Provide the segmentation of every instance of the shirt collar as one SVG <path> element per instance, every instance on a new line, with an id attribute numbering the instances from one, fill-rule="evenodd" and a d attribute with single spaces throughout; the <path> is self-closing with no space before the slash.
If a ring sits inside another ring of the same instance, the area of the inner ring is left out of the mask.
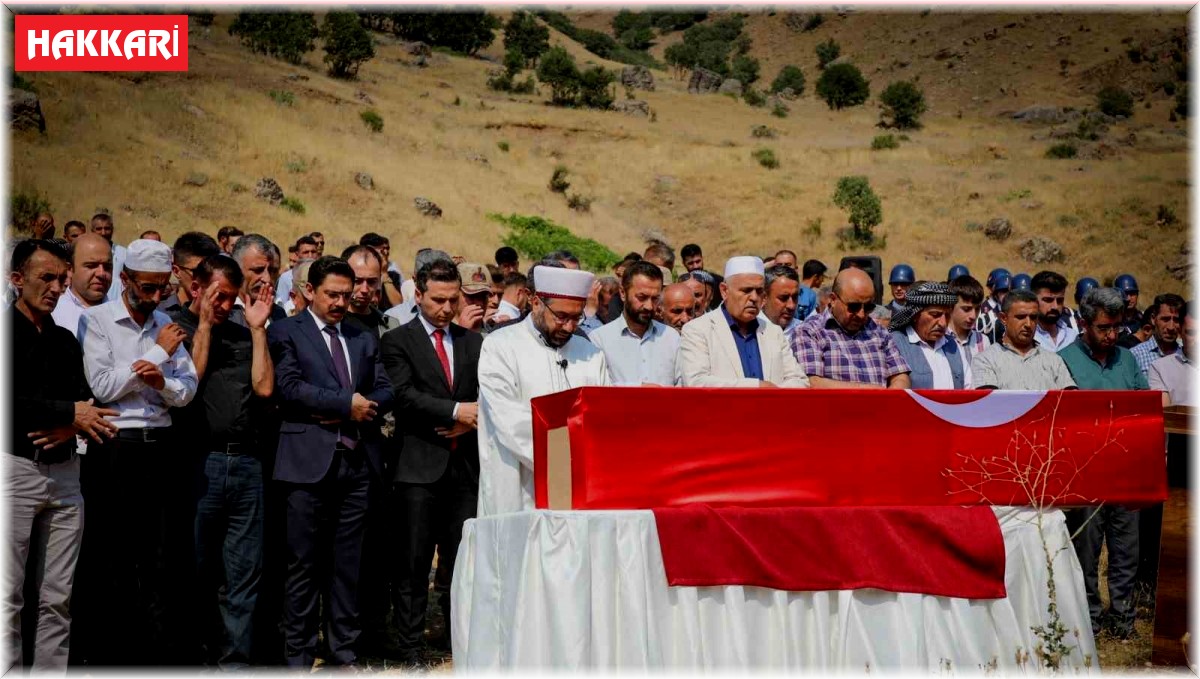
<path id="1" fill-rule="evenodd" d="M 77 307 L 84 309 L 89 308 L 75 292 L 72 287 L 67 287 L 66 294 L 60 297 L 60 304 L 63 297 L 65 297 Z"/>
<path id="2" fill-rule="evenodd" d="M 1175 352 L 1174 356 L 1182 363 L 1190 365 L 1191 363 L 1190 359 L 1186 356 L 1182 350 Z"/>
<path id="3" fill-rule="evenodd" d="M 316 316 L 311 307 L 309 307 L 306 311 L 315 323 L 318 329 L 318 331 L 323 333 L 327 324 Z M 341 334 L 341 327 L 342 323 L 338 322 L 332 326 L 337 330 L 338 334 Z"/>
<path id="4" fill-rule="evenodd" d="M 827 329 L 836 329 L 848 338 L 855 338 L 867 333 L 877 326 L 873 318 L 869 317 L 866 323 L 859 332 L 852 335 L 844 329 L 832 314 L 830 308 L 828 308 L 818 316 L 820 326 Z"/>
<path id="5" fill-rule="evenodd" d="M 437 328 L 430 323 L 418 309 L 417 317 L 421 323 L 427 336 L 431 337 Z M 444 329 L 446 336 L 449 336 L 449 331 L 448 328 Z"/>
<path id="6" fill-rule="evenodd" d="M 741 333 L 740 328 L 737 321 L 733 319 L 723 303 L 720 308 L 724 316 L 727 323 L 734 332 Z M 750 334 L 756 334 L 760 324 L 759 320 L 757 317 L 750 322 Z M 624 316 L 622 313 L 622 320 Z"/>
<path id="7" fill-rule="evenodd" d="M 906 334 L 910 343 L 915 344 L 922 344 L 929 347 L 928 343 L 921 339 L 913 327 L 910 324 L 906 329 Z M 931 347 L 935 351 L 941 350 L 946 342 L 946 336 L 944 335 Z"/>
<path id="8" fill-rule="evenodd" d="M 106 303 L 115 305 L 115 309 L 113 317 L 116 322 L 127 320 L 136 325 L 136 324 L 129 311 L 123 295 L 116 299 Z M 140 329 L 148 329 L 157 325 L 157 309 L 147 315 L 146 323 Z"/>
<path id="9" fill-rule="evenodd" d="M 1091 347 L 1085 340 L 1084 336 L 1081 334 L 1074 340 L 1073 344 L 1077 344 L 1082 352 L 1091 360 L 1095 362 L 1095 357 Z M 1117 360 L 1120 347 L 1114 345 L 1105 360 L 1103 367 L 1107 368 L 1112 366 Z"/>

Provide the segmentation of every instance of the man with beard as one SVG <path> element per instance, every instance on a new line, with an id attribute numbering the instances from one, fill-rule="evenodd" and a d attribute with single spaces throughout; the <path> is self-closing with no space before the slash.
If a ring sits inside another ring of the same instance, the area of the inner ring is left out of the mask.
<path id="1" fill-rule="evenodd" d="M 399 326 L 393 318 L 387 316 L 379 310 L 377 303 L 382 293 L 382 281 L 384 274 L 383 259 L 376 249 L 367 245 L 349 246 L 341 256 L 351 267 L 355 275 L 352 292 L 345 318 L 346 322 L 355 324 L 365 330 L 381 336 L 387 331 Z"/>
<path id="2" fill-rule="evenodd" d="M 275 278 L 280 266 L 280 254 L 278 249 L 270 240 L 259 234 L 249 234 L 239 237 L 231 255 L 242 269 L 244 280 L 241 292 L 230 315 L 230 320 L 244 327 L 249 327 L 245 319 L 245 309 L 250 300 L 257 299 L 261 289 L 265 287 L 273 292 Z M 287 317 L 287 313 L 280 305 L 274 304 L 267 325 Z"/>
<path id="3" fill-rule="evenodd" d="M 264 452 L 255 425 L 261 418 L 274 389 L 274 373 L 267 342 L 266 323 L 272 304 L 269 287 L 261 287 L 244 314 L 249 328 L 227 321 L 244 281 L 241 270 L 230 257 L 213 254 L 189 267 L 189 304 L 171 316 L 187 334 L 185 344 L 194 361 L 199 384 L 195 400 L 177 416 L 177 429 L 187 434 L 185 444 L 197 463 L 192 469 L 194 486 L 200 488 L 193 529 L 199 587 L 192 591 L 198 607 L 196 618 L 206 652 L 205 663 L 229 670 L 244 668 L 250 663 L 253 620 L 261 579 L 264 537 Z"/>
<path id="4" fill-rule="evenodd" d="M 698 317 L 698 304 L 690 287 L 683 283 L 674 283 L 665 287 L 663 291 L 660 309 L 660 320 L 678 332 L 682 332 L 683 327 L 690 321 Z"/>
<path id="5" fill-rule="evenodd" d="M 1000 343 L 993 344 L 975 357 L 972 362 L 973 380 L 977 389 L 1034 390 L 1038 391 L 1047 390 L 1074 389 L 1076 385 L 1061 357 L 1050 351 L 1042 348 L 1034 338 L 1038 320 L 1040 300 L 1031 290 L 1012 290 L 1007 295 L 1001 309 L 1000 319 L 1005 329 L 1005 334 Z"/>
<path id="6" fill-rule="evenodd" d="M 871 314 L 876 311 L 874 283 L 869 275 L 861 269 L 851 267 L 841 271 L 835 276 L 827 308 L 804 322 L 791 336 L 791 349 L 814 388 L 881 388 L 906 389 L 910 387 L 909 367 L 888 331 L 875 322 Z"/>
<path id="7" fill-rule="evenodd" d="M 907 293 L 904 309 L 890 319 L 889 328 L 894 342 L 910 368 L 911 389 L 972 389 L 969 370 L 959 343 L 949 336 L 948 328 L 952 312 L 959 298 L 947 283 L 924 282 L 915 284 Z"/>
<path id="8" fill-rule="evenodd" d="M 96 234 L 83 234 L 70 246 L 71 282 L 65 294 L 60 297 L 52 314 L 55 324 L 78 337 L 79 319 L 87 309 L 105 303 L 112 282 L 113 270 L 111 247 L 108 241 Z"/>
<path id="9" fill-rule="evenodd" d="M 809 382 L 790 349 L 781 329 L 774 324 L 759 319 L 761 301 L 764 295 L 764 268 L 761 258 L 743 255 L 727 261 L 721 286 L 724 302 L 720 310 L 706 315 L 685 326 L 681 337 L 680 362 L 683 386 L 718 387 L 807 387 Z"/>
<path id="10" fill-rule="evenodd" d="M 531 300 L 532 310 L 525 320 L 496 329 L 484 342 L 480 353 L 478 375 L 480 391 L 479 424 L 480 483 L 478 513 L 480 517 L 534 508 L 531 398 L 583 386 L 607 386 L 610 382 L 604 354 L 585 338 L 575 336 L 594 278 L 593 274 L 548 263 L 533 267 L 534 295 Z"/>
<path id="11" fill-rule="evenodd" d="M 158 309 L 172 274 L 172 249 L 158 241 L 138 239 L 130 244 L 124 269 L 119 273 L 125 287 L 120 299 L 87 309 L 79 322 L 86 378 L 98 404 L 120 412 L 110 420 L 119 430 L 114 440 L 90 447 L 83 463 L 83 491 L 88 514 L 80 571 L 81 596 L 86 589 L 92 598 L 79 607 L 79 640 L 88 645 L 84 655 L 91 664 L 163 664 L 180 659 L 180 639 L 170 623 L 175 603 L 171 580 L 165 567 L 171 536 L 167 530 L 168 510 L 179 492 L 182 479 L 173 478 L 179 456 L 172 436 L 170 408 L 182 408 L 192 400 L 197 388 L 196 369 L 183 344 L 186 332 Z"/>
<path id="12" fill-rule="evenodd" d="M 627 267 L 622 284 L 623 313 L 618 318 L 591 332 L 588 338 L 604 352 L 611 383 L 615 385 L 635 386 L 645 384 L 671 386 L 679 384 L 677 365 L 679 346 L 679 332 L 652 318 L 660 301 L 663 282 L 661 269 L 646 261 L 638 261 Z"/>
<path id="13" fill-rule="evenodd" d="M 1074 328 L 1064 307 L 1065 293 L 1068 283 L 1066 278 L 1054 271 L 1041 271 L 1031 279 L 1030 288 L 1037 298 L 1039 306 L 1038 320 L 1034 338 L 1042 349 L 1056 352 L 1070 345 L 1078 335 L 1078 331 Z"/>
<path id="14" fill-rule="evenodd" d="M 778 263 L 765 271 L 765 293 L 761 318 L 778 326 L 787 334 L 803 320 L 796 317 L 801 286 L 798 272 L 789 266 Z"/>
<path id="15" fill-rule="evenodd" d="M 1134 621 L 1133 588 L 1138 562 L 1139 540 L 1139 512 L 1115 505 L 1067 510 L 1068 527 L 1075 536 L 1073 542 L 1083 573 L 1094 635 L 1100 632 L 1102 617 L 1106 617 L 1114 637 L 1127 638 L 1132 634 Z M 1126 306 L 1121 291 L 1111 288 L 1095 288 L 1085 294 L 1079 305 L 1083 331 L 1073 343 L 1059 352 L 1077 386 L 1082 389 L 1113 390 L 1146 390 L 1150 386 L 1129 350 L 1115 346 Z M 1107 583 L 1110 600 L 1109 616 L 1102 616 L 1098 579 L 1100 552 L 1106 541 L 1108 549 Z"/>
<path id="16" fill-rule="evenodd" d="M 194 272 L 197 266 L 208 257 L 222 253 L 220 247 L 212 237 L 202 232 L 188 232 L 177 238 L 172 249 L 173 253 L 173 273 L 179 282 L 177 292 L 162 303 L 158 309 L 173 317 L 191 304 L 190 290 Z"/>
<path id="17" fill-rule="evenodd" d="M 1183 298 L 1175 294 L 1167 293 L 1156 296 L 1150 308 L 1153 313 L 1153 334 L 1152 338 L 1134 347 L 1132 353 L 1143 373 L 1147 373 L 1151 364 L 1158 359 L 1176 354 L 1179 350 L 1180 310 L 1184 304 Z"/>

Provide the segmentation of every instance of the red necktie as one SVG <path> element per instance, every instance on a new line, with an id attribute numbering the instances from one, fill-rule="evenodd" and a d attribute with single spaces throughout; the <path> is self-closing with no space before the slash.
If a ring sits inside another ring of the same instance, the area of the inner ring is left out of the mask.
<path id="1" fill-rule="evenodd" d="M 445 333 L 444 329 L 438 328 L 433 331 L 435 350 L 445 375 L 447 384 L 453 392 L 453 382 L 449 358 L 443 343 Z M 450 450 L 456 449 L 457 439 L 450 439 Z"/>

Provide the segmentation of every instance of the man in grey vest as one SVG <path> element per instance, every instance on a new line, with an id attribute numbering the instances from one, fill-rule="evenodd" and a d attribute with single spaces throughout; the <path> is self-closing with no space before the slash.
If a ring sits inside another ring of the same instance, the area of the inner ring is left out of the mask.
<path id="1" fill-rule="evenodd" d="M 964 369 L 963 359 L 958 342 L 947 336 L 949 320 L 958 297 L 946 283 L 920 282 L 908 290 L 904 306 L 892 318 L 890 328 L 893 340 L 911 370 L 910 377 L 913 389 L 971 389 L 969 370 Z"/>

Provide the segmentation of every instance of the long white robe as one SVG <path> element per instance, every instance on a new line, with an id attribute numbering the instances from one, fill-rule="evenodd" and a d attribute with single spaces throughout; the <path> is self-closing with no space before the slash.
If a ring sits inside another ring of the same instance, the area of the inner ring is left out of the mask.
<path id="1" fill-rule="evenodd" d="M 608 386 L 610 382 L 603 352 L 585 339 L 573 335 L 564 347 L 557 349 L 548 347 L 533 324 L 532 316 L 522 322 L 504 327 L 487 335 L 482 346 L 478 366 L 479 394 L 479 447 L 480 469 L 478 512 L 479 517 L 534 508 L 534 497 L 531 398 L 584 386 Z M 565 359 L 567 363 L 565 370 L 559 363 Z"/>

